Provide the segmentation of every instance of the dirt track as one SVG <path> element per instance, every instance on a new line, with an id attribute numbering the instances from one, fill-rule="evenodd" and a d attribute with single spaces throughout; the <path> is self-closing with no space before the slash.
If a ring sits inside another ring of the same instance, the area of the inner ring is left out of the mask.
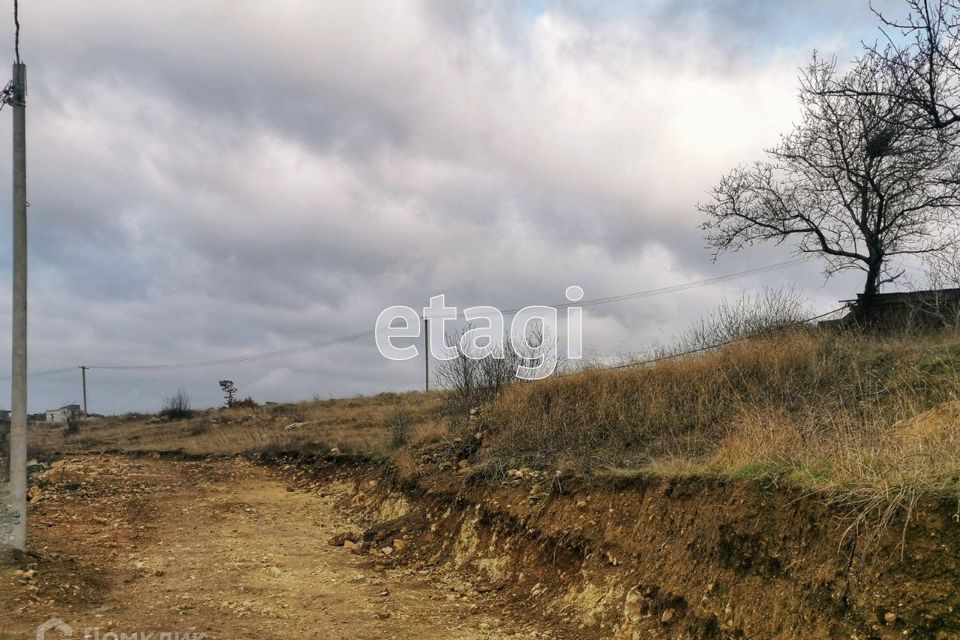
<path id="1" fill-rule="evenodd" d="M 273 472 L 240 460 L 192 462 L 85 456 L 74 458 L 46 474 L 30 520 L 30 545 L 38 554 L 21 560 L 18 567 L 0 567 L 0 638 L 34 638 L 37 625 L 56 616 L 75 628 L 74 638 L 89 628 L 126 633 L 172 632 L 206 634 L 206 638 L 391 638 L 455 639 L 555 637 L 483 613 L 482 597 L 456 586 L 457 577 L 435 572 L 421 574 L 385 567 L 327 542 L 334 534 L 356 529 L 334 506 L 347 487 L 331 485 L 316 491 L 294 490 Z"/>

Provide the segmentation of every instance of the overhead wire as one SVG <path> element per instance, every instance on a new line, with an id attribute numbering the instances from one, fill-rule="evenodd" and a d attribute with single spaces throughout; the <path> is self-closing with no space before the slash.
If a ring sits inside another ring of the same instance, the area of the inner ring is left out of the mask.
<path id="1" fill-rule="evenodd" d="M 195 369 L 262 361 L 307 353 L 354 342 L 375 336 L 376 330 L 370 329 L 311 343 L 263 352 L 216 359 L 169 363 L 129 364 L 99 364 L 85 365 L 92 370 L 137 371 Z M 807 261 L 807 256 L 790 260 L 696 281 L 630 293 L 551 305 L 555 308 L 561 309 L 572 307 L 587 307 L 638 299 L 678 292 L 766 273 L 801 264 Z M 29 374 L 34 376 L 55 374 L 75 370 L 75 366 Z M 513 315 L 519 312 L 520 308 L 501 311 L 502 315 Z M 460 312 L 456 318 L 465 319 L 464 313 Z M 1 376 L 0 380 L 9 379 Z"/>

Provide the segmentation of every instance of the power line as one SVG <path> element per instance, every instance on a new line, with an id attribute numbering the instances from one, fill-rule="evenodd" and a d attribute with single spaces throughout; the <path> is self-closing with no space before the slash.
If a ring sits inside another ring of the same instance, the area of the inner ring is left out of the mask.
<path id="1" fill-rule="evenodd" d="M 338 337 L 319 342 L 278 350 L 236 357 L 211 360 L 179 363 L 136 365 L 88 365 L 87 369 L 114 370 L 154 370 L 206 368 L 229 364 L 235 364 L 265 360 L 305 353 L 360 340 L 374 335 L 376 330 L 368 330 Z"/>
<path id="2" fill-rule="evenodd" d="M 567 302 L 552 306 L 557 309 L 592 306 L 648 297 L 683 291 L 713 284 L 718 284 L 746 277 L 775 271 L 807 262 L 810 258 L 806 256 L 782 262 L 697 281 L 631 293 L 585 300 L 577 302 Z M 519 312 L 520 308 L 503 311 L 503 315 L 513 315 Z"/>
<path id="3" fill-rule="evenodd" d="M 719 348 L 733 343 L 743 339 L 742 337 L 735 337 L 717 343 L 678 353 L 659 356 L 654 358 L 617 365 L 597 368 L 602 371 L 623 369 L 653 364 L 663 361 L 700 353 Z M 787 328 L 808 324 L 847 309 L 846 305 L 812 317 L 790 323 L 753 334 L 748 337 L 758 337 L 766 333 L 770 333 Z M 573 375 L 580 372 L 572 372 L 564 375 Z"/>
<path id="4" fill-rule="evenodd" d="M 272 351 L 242 356 L 204 361 L 161 364 L 131 365 L 89 365 L 89 369 L 114 370 L 161 370 L 207 368 L 217 366 L 266 360 L 311 352 L 372 337 L 376 334 L 376 330 L 367 330 L 318 342 Z M 810 258 L 802 257 L 782 262 L 697 281 L 614 296 L 599 298 L 577 302 L 567 302 L 553 306 L 559 309 L 575 306 L 592 306 L 677 292 L 738 279 L 773 271 L 805 263 Z M 521 310 L 519 308 L 502 311 L 503 315 L 513 315 Z M 464 315 L 461 311 L 457 319 L 465 319 Z"/>
<path id="5" fill-rule="evenodd" d="M 128 371 L 172 370 L 208 368 L 220 366 L 262 361 L 307 353 L 362 340 L 376 335 L 376 330 L 366 330 L 321 341 L 270 351 L 239 356 L 191 362 L 123 365 L 119 364 L 83 365 L 90 369 Z M 673 293 L 735 280 L 778 270 L 806 262 L 810 258 L 802 257 L 786 261 L 696 281 L 624 294 L 553 305 L 555 308 L 562 309 L 574 306 L 594 306 Z M 65 367 L 46 371 L 31 373 L 31 377 L 51 375 L 75 371 L 76 367 Z M 519 312 L 520 308 L 501 311 L 505 315 L 513 315 Z M 464 319 L 464 315 L 461 311 L 457 319 Z M 0 378 L 0 380 L 9 379 L 9 376 Z"/>
<path id="6" fill-rule="evenodd" d="M 71 372 L 75 372 L 77 366 L 72 366 L 68 367 L 65 367 L 28 373 L 27 377 L 31 378 L 40 377 L 64 373 Z M 8 381 L 12 378 L 8 375 L 0 377 L 0 381 Z"/>

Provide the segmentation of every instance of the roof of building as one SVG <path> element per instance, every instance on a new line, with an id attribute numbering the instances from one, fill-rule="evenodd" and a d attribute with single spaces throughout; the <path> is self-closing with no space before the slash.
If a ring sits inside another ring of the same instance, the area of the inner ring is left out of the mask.
<path id="1" fill-rule="evenodd" d="M 960 299 L 960 288 L 947 288 L 943 289 L 936 289 L 912 291 L 904 291 L 874 294 L 873 304 L 893 304 L 923 300 L 929 300 L 935 298 L 956 298 Z M 842 302 L 860 302 L 863 298 L 865 294 L 860 293 L 855 300 L 845 300 Z"/>

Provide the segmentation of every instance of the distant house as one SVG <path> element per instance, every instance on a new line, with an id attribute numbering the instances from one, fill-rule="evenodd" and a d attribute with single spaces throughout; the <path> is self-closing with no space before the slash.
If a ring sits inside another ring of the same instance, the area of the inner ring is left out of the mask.
<path id="1" fill-rule="evenodd" d="M 57 409 L 51 410 L 47 410 L 45 413 L 47 422 L 62 423 L 66 422 L 71 419 L 78 417 L 81 413 L 81 409 L 79 405 L 75 404 L 69 404 Z"/>
<path id="2" fill-rule="evenodd" d="M 0 421 L 5 422 L 9 421 L 11 416 L 11 412 L 7 410 L 0 410 Z"/>
<path id="3" fill-rule="evenodd" d="M 960 325 L 960 288 L 953 288 L 907 292 L 876 293 L 868 315 L 864 315 L 863 294 L 858 295 L 857 299 L 845 301 L 849 304 L 850 312 L 841 319 L 825 323 L 834 326 L 843 326 L 856 324 L 866 318 L 866 324 L 883 329 L 928 329 Z"/>

